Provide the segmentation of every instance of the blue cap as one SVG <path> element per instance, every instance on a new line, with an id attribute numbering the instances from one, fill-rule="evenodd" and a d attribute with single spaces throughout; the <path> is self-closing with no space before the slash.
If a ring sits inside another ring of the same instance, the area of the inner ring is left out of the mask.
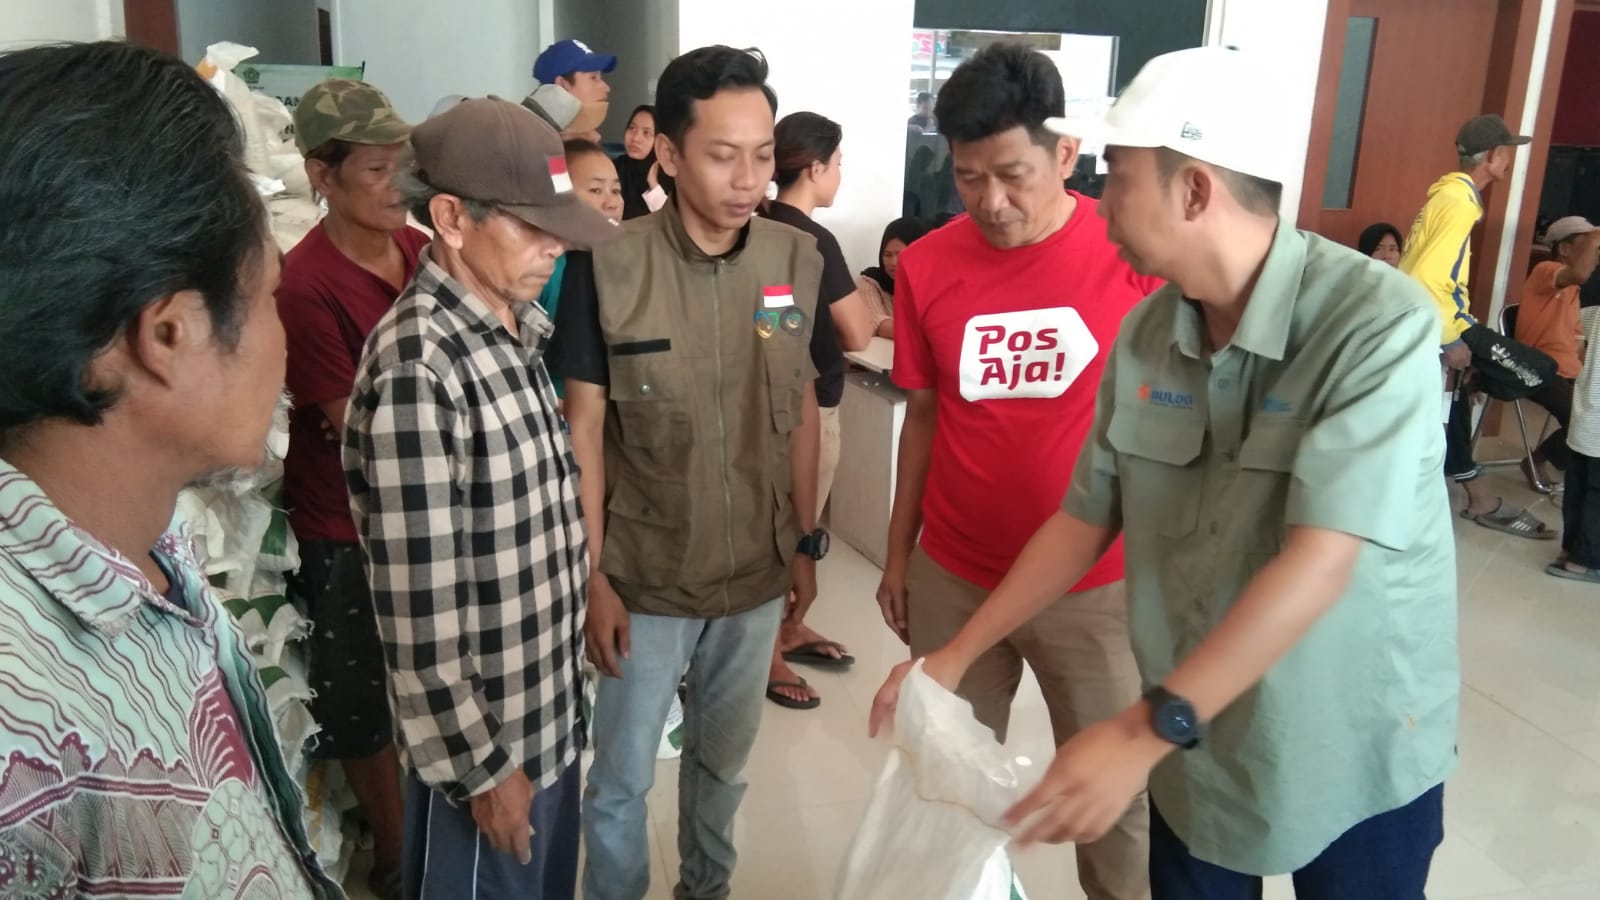
<path id="1" fill-rule="evenodd" d="M 569 39 L 553 44 L 541 53 L 534 64 L 533 77 L 542 83 L 553 84 L 556 78 L 578 72 L 595 72 L 608 73 L 614 70 L 617 64 L 616 56 L 595 53 L 581 41 Z"/>

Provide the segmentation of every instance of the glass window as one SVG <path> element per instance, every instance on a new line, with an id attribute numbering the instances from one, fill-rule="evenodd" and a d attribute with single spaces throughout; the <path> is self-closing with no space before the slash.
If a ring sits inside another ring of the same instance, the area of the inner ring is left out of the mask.
<path id="1" fill-rule="evenodd" d="M 1362 124 L 1369 83 L 1378 19 L 1371 17 L 1351 17 L 1347 24 L 1345 45 L 1338 86 L 1334 120 L 1322 205 L 1326 209 L 1347 209 L 1351 207 L 1359 150 Z"/>
<path id="2" fill-rule="evenodd" d="M 903 214 L 933 219 L 964 211 L 955 189 L 947 143 L 941 135 L 930 107 L 956 67 L 987 45 L 1001 41 L 1025 42 L 1053 60 L 1061 72 L 1066 91 L 1069 116 L 1075 110 L 1102 110 L 1113 90 L 1119 47 L 1117 36 L 965 30 L 913 30 L 911 44 Z M 1094 148 L 1088 147 L 1068 185 L 1094 197 L 1100 194 Z"/>

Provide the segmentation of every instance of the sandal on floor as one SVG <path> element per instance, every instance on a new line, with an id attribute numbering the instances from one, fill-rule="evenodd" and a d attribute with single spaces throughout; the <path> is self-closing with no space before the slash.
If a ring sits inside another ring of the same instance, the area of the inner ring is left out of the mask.
<path id="1" fill-rule="evenodd" d="M 1589 568 L 1582 572 L 1576 572 L 1569 569 L 1563 564 L 1553 564 L 1544 568 L 1547 574 L 1560 578 L 1591 583 L 1600 584 L 1600 569 Z"/>
<path id="2" fill-rule="evenodd" d="M 845 654 L 843 645 L 827 640 L 819 640 L 799 645 L 781 654 L 784 661 L 793 664 L 798 664 L 831 671 L 848 669 L 855 663 L 855 657 Z M 835 650 L 839 655 L 835 656 L 825 651 L 830 649 Z"/>
<path id="3" fill-rule="evenodd" d="M 797 700 L 782 693 L 776 689 L 786 687 L 809 689 L 809 684 L 804 678 L 797 681 L 769 681 L 766 692 L 766 698 L 784 708 L 796 710 L 808 710 L 817 708 L 821 701 L 819 697 L 811 697 L 803 701 Z"/>
<path id="4" fill-rule="evenodd" d="M 1462 510 L 1461 516 L 1487 528 L 1522 537 L 1537 540 L 1555 540 L 1559 534 L 1530 514 L 1527 510 L 1507 505 L 1503 499 L 1493 512 L 1473 515 L 1469 510 Z"/>

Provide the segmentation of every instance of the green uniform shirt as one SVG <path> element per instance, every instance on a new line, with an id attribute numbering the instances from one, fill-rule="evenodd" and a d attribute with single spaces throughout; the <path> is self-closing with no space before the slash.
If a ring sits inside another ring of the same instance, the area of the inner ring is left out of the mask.
<path id="1" fill-rule="evenodd" d="M 1350 826 L 1405 805 L 1444 780 L 1455 765 L 1459 686 L 1456 574 L 1451 516 L 1441 468 L 1444 445 L 1438 418 L 1438 318 L 1428 297 L 1407 276 L 1314 235 L 1282 225 L 1231 344 L 1210 353 L 1199 309 L 1169 284 L 1128 315 L 1101 384 L 1094 431 L 1080 456 L 1064 510 L 1088 523 L 1123 528 L 1132 640 L 1144 682 L 1156 685 L 1218 625 L 1255 574 L 1278 554 L 1290 526 L 1313 526 L 1355 535 L 1366 541 L 1345 594 L 1261 681 L 1215 719 L 1198 749 L 1171 754 L 1151 775 L 1150 789 L 1162 815 L 1198 858 L 1242 873 L 1283 874 L 1306 866 Z"/>

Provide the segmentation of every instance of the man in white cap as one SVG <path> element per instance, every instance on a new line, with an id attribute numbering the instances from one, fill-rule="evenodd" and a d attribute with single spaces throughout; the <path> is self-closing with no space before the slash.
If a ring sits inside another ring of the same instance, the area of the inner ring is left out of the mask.
<path id="1" fill-rule="evenodd" d="M 1517 311 L 1514 338 L 1551 356 L 1557 364 L 1557 378 L 1548 380 L 1529 398 L 1547 410 L 1562 426 L 1549 435 L 1523 464 L 1526 477 L 1537 487 L 1552 483 L 1544 469 L 1546 462 L 1564 473 L 1570 456 L 1567 444 L 1567 426 L 1571 414 L 1574 382 L 1583 366 L 1579 344 L 1583 329 L 1580 319 L 1580 287 L 1590 279 L 1600 259 L 1600 229 L 1581 216 L 1568 216 L 1551 223 L 1544 236 L 1553 258 L 1534 266 L 1525 284 Z"/>
<path id="2" fill-rule="evenodd" d="M 1243 52 L 1204 47 L 1158 57 L 1146 66 L 1108 115 L 1108 182 L 1100 206 L 1113 240 L 1136 269 L 1170 282 L 1127 316 L 1101 383 L 1095 423 L 1062 509 L 1039 530 L 1004 581 L 956 638 L 923 660 L 927 673 L 953 688 L 972 659 L 1063 595 L 1120 533 L 1125 541 L 1131 637 L 1147 691 L 1139 703 L 1065 742 L 1041 784 L 1008 814 L 1024 842 L 1096 839 L 1148 782 L 1151 799 L 1150 881 L 1154 900 L 1230 900 L 1261 895 L 1261 876 L 1294 873 L 1298 898 L 1420 898 L 1442 833 L 1442 782 L 1454 767 L 1459 692 L 1454 547 L 1446 489 L 1437 476 L 1444 448 L 1438 421 L 1438 316 L 1415 281 L 1279 219 L 1284 161 L 1295 158 L 1279 125 L 1258 111 L 1274 107 L 1274 79 Z M 875 702 L 874 725 L 891 713 L 908 664 L 895 671 Z"/>

